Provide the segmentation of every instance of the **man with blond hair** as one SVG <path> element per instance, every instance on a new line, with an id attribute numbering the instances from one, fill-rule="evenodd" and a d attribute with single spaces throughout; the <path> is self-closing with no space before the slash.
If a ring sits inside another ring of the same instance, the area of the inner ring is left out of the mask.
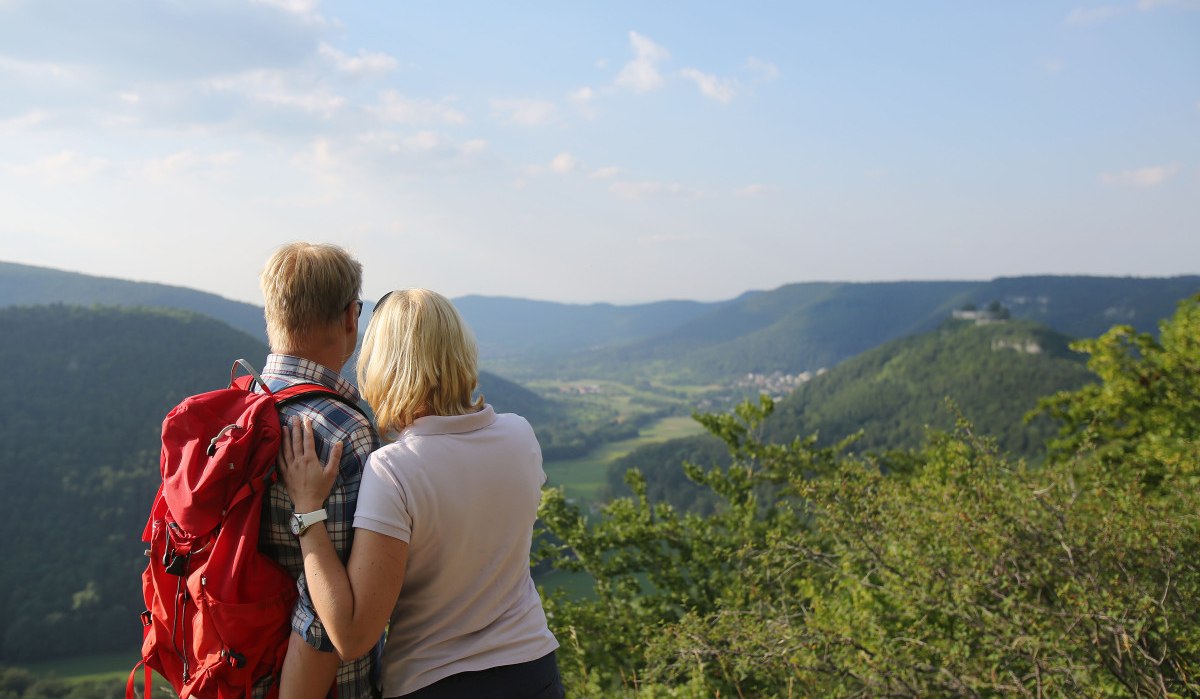
<path id="1" fill-rule="evenodd" d="M 267 492 L 259 544 L 262 551 L 283 565 L 297 580 L 299 598 L 293 611 L 290 646 L 304 661 L 287 665 L 281 680 L 282 695 L 291 699 L 325 697 L 333 687 L 337 699 L 356 699 L 374 696 L 373 680 L 375 652 L 342 663 L 314 610 L 305 579 L 299 538 L 314 521 L 324 521 L 342 561 L 348 560 L 360 480 L 368 455 L 379 446 L 378 435 L 368 419 L 356 407 L 361 399 L 358 390 L 340 374 L 356 348 L 361 310 L 362 265 L 346 251 L 330 244 L 291 243 L 278 248 L 267 262 L 260 279 L 265 302 L 265 316 L 271 352 L 261 374 L 270 391 L 301 383 L 316 383 L 336 391 L 338 397 L 313 394 L 279 409 L 282 424 L 299 426 L 302 420 L 311 419 L 318 449 L 326 459 L 333 444 L 342 443 L 343 452 L 336 484 L 322 511 L 296 512 L 281 482 L 272 485 Z"/>

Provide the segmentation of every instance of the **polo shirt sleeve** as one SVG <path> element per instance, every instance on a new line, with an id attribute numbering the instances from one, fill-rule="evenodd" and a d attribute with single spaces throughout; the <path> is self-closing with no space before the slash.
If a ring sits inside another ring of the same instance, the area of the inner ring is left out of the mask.
<path id="1" fill-rule="evenodd" d="M 376 452 L 369 457 L 361 482 L 357 507 L 354 519 L 354 527 L 371 531 L 395 538 L 405 542 L 410 542 L 412 527 L 412 518 L 409 507 L 409 497 L 396 464 L 390 462 L 383 452 Z"/>

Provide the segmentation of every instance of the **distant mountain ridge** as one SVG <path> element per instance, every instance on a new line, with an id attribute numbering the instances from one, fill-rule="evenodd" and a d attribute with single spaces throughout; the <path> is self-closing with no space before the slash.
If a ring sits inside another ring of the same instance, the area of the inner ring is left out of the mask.
<path id="1" fill-rule="evenodd" d="M 136 282 L 0 261 L 0 307 L 59 303 L 84 306 L 100 305 L 105 306 L 173 308 L 199 313 L 219 320 L 265 343 L 265 324 L 261 307 L 224 298 L 218 295 L 183 287 L 147 282 Z"/>
<path id="2" fill-rule="evenodd" d="M 955 309 L 968 305 L 983 307 L 995 301 L 1009 309 L 1013 317 L 1037 321 L 1072 337 L 1096 336 L 1118 322 L 1128 324 L 1140 331 L 1156 332 L 1158 321 L 1171 315 L 1180 300 L 1200 291 L 1200 275 L 1163 278 L 1061 277 L 1052 276 L 1001 278 L 987 282 L 800 283 L 740 298 L 694 318 L 682 325 L 619 348 L 594 351 L 563 359 L 554 369 L 567 374 L 587 372 L 611 374 L 673 376 L 684 383 L 710 381 L 745 373 L 797 372 L 827 368 L 885 342 L 938 327 Z"/>
<path id="3" fill-rule="evenodd" d="M 654 334 L 664 328 L 686 322 L 729 302 L 708 303 L 691 301 L 667 301 L 625 306 L 604 303 L 586 304 L 568 304 L 504 297 L 471 295 L 454 299 L 454 304 L 477 336 L 482 357 L 493 359 L 503 359 L 518 356 L 541 357 L 599 347 L 618 345 Z"/>
<path id="4" fill-rule="evenodd" d="M 999 278 L 989 281 L 814 282 L 790 284 L 768 291 L 751 291 L 724 302 L 667 301 L 626 306 L 607 304 L 567 304 L 505 297 L 467 296 L 453 300 L 479 340 L 483 365 L 516 379 L 586 376 L 638 380 L 650 377 L 685 383 L 721 382 L 745 373 L 797 372 L 829 367 L 890 340 L 936 328 L 955 308 L 1000 302 L 1017 318 L 1034 320 L 1072 337 L 1095 336 L 1116 323 L 1128 323 L 1140 331 L 1155 331 L 1158 320 L 1171 314 L 1179 300 L 1200 291 L 1200 275 L 1152 278 L 1041 275 Z M 55 302 L 176 307 L 211 315 L 257 337 L 263 337 L 261 308 L 189 289 L 96 277 L 0 262 L 0 306 Z"/>
<path id="5" fill-rule="evenodd" d="M 464 296 L 453 302 L 477 336 L 483 360 L 554 355 L 634 340 L 675 325 L 723 304 L 719 302 L 667 301 L 627 306 L 608 304 L 570 304 L 504 297 Z M 0 261 L 0 307 L 62 303 L 67 305 L 178 308 L 214 317 L 259 339 L 266 341 L 262 307 L 187 288 L 156 283 L 136 282 Z M 369 299 L 363 317 L 368 317 L 375 304 Z"/>

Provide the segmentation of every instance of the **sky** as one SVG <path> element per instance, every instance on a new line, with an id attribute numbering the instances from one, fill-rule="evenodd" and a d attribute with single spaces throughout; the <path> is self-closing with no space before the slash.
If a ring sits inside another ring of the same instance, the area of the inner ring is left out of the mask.
<path id="1" fill-rule="evenodd" d="M 636 303 L 669 299 L 718 300 L 794 282 L 973 279 L 1040 273 L 1155 276 L 1200 273 L 1200 0 L 861 2 L 744 1 L 467 2 L 276 0 L 0 0 L 0 260 L 121 278 L 181 285 L 261 304 L 257 275 L 275 247 L 296 240 L 342 244 L 364 263 L 364 296 L 374 298 L 393 288 L 426 286 L 452 297 L 479 294 L 582 303 Z"/>

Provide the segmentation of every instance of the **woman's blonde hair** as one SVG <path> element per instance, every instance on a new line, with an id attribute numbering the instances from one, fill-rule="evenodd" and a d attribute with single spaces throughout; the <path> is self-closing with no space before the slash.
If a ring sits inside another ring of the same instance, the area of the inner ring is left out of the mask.
<path id="1" fill-rule="evenodd" d="M 357 366 L 357 380 L 361 392 L 373 410 L 381 434 L 398 432 L 425 414 L 448 416 L 469 414 L 483 408 L 484 396 L 472 399 L 478 380 L 476 342 L 471 332 L 449 300 L 440 294 L 426 289 L 407 289 L 391 292 L 376 307 L 366 332 Z"/>
<path id="2" fill-rule="evenodd" d="M 297 349 L 306 333 L 316 328 L 335 322 L 350 305 L 359 299 L 362 281 L 362 265 L 344 249 L 334 245 L 296 242 L 282 246 L 271 256 L 260 276 L 260 282 L 265 302 L 265 316 L 269 342 L 273 351 L 287 351 Z"/>

